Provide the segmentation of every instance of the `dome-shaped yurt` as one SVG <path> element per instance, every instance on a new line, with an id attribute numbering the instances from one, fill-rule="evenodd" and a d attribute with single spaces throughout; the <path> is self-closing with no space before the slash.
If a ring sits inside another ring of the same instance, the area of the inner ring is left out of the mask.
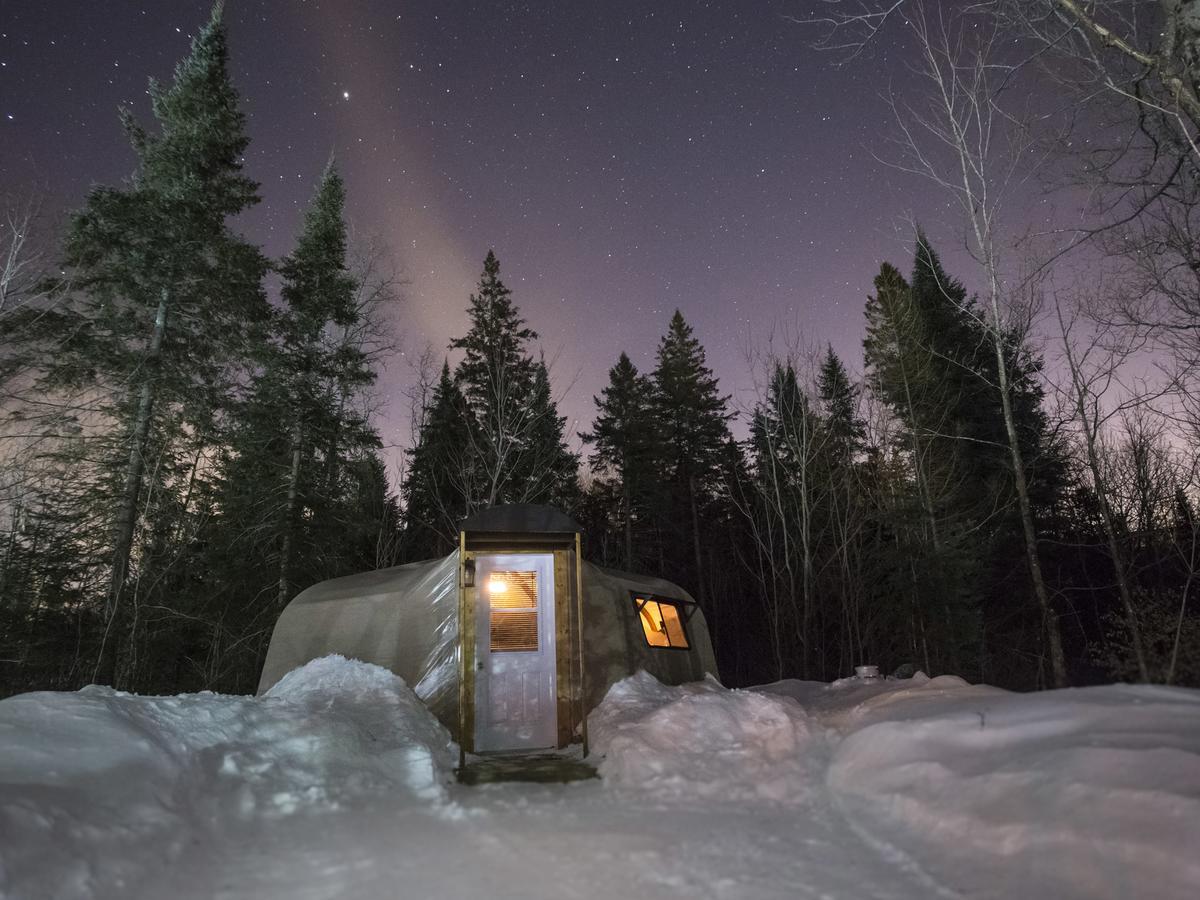
<path id="1" fill-rule="evenodd" d="M 670 685 L 718 674 L 704 616 L 688 593 L 666 580 L 608 569 L 580 560 L 580 528 L 569 517 L 550 507 L 521 504 L 492 507 L 463 521 L 459 549 L 446 557 L 325 581 L 303 591 L 287 605 L 275 626 L 259 686 L 260 695 L 292 669 L 332 652 L 380 665 L 400 675 L 455 736 L 466 753 L 559 748 L 586 737 L 586 716 L 613 683 L 643 668 Z"/>

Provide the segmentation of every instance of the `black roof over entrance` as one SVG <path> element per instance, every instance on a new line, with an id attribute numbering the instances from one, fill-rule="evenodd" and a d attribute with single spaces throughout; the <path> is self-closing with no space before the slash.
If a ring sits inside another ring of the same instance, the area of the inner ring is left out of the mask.
<path id="1" fill-rule="evenodd" d="M 501 504 L 479 511 L 463 519 L 459 530 L 466 532 L 544 533 L 575 533 L 583 531 L 581 526 L 560 510 L 546 505 L 526 504 Z"/>

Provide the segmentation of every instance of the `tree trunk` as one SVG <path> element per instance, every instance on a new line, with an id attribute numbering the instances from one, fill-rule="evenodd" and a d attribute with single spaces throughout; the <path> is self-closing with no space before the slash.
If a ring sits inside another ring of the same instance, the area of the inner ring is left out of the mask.
<path id="1" fill-rule="evenodd" d="M 277 609 L 283 609 L 289 598 L 289 576 L 293 544 L 293 529 L 296 509 L 298 504 L 298 483 L 300 471 L 302 431 L 298 424 L 293 428 L 291 463 L 289 478 L 287 500 L 283 522 L 283 529 L 280 558 L 277 598 Z"/>
<path id="2" fill-rule="evenodd" d="M 11 512 L 11 524 L 6 548 L 3 560 L 0 564 L 0 612 L 4 609 L 8 583 L 18 542 L 18 535 L 21 529 L 20 524 L 22 509 L 21 499 L 14 502 Z M 18 604 L 14 603 L 14 607 Z"/>
<path id="3" fill-rule="evenodd" d="M 790 545 L 788 515 L 780 484 L 780 465 L 772 449 L 771 462 L 769 470 L 770 489 L 779 522 L 779 530 L 782 547 L 783 565 L 787 580 L 789 610 L 796 623 L 797 589 L 795 573 L 792 561 L 792 549 Z M 778 634 L 782 632 L 783 625 L 781 604 L 779 600 L 778 579 L 772 578 L 772 589 L 774 594 L 773 613 L 775 620 L 774 626 Z M 773 570 L 777 572 L 778 568 L 772 555 L 770 562 Z M 768 547 L 774 549 L 774 541 L 768 534 Z M 782 674 L 782 650 L 779 650 L 780 670 Z M 806 675 L 806 668 L 802 667 L 801 671 Z M 802 646 L 804 637 L 800 635 Z M 780 674 L 781 679 L 785 676 Z"/>
<path id="4" fill-rule="evenodd" d="M 705 596 L 698 514 L 696 499 L 695 480 L 694 476 L 689 475 L 688 482 L 690 508 L 692 523 L 692 532 L 694 556 L 696 572 L 695 583 L 697 587 L 696 599 L 703 607 Z"/>
<path id="5" fill-rule="evenodd" d="M 334 420 L 326 452 L 326 460 L 324 477 L 325 491 L 327 497 L 331 498 L 335 496 L 338 476 L 338 458 L 337 454 L 341 433 L 341 427 L 346 406 L 348 402 L 348 391 L 344 388 L 339 391 L 337 414 Z"/>
<path id="6" fill-rule="evenodd" d="M 623 475 L 622 480 L 624 524 L 625 566 L 627 571 L 634 571 L 632 548 L 632 527 L 631 523 L 630 494 L 627 477 Z"/>
<path id="7" fill-rule="evenodd" d="M 1169 665 L 1164 681 L 1165 685 L 1171 685 L 1174 681 L 1181 641 L 1182 631 L 1186 613 L 1188 598 L 1195 571 L 1194 567 L 1189 566 L 1188 574 L 1183 589 L 1176 624 Z"/>
<path id="8" fill-rule="evenodd" d="M 807 679 L 811 677 L 811 641 L 813 602 L 812 593 L 812 561 L 811 510 L 808 475 L 810 447 L 810 439 L 808 433 L 808 420 L 806 416 L 802 419 L 804 429 L 799 456 L 800 481 L 799 490 L 800 513 L 801 581 L 802 604 L 800 630 L 802 678 Z"/>
<path id="9" fill-rule="evenodd" d="M 1041 612 L 1049 649 L 1054 686 L 1059 689 L 1067 686 L 1066 665 L 1057 615 L 1050 600 L 1041 569 L 1036 535 L 1028 492 L 1025 469 L 1012 409 L 997 296 L 998 286 L 994 280 L 994 270 L 989 270 L 993 278 L 991 297 L 992 339 L 996 361 L 1004 424 L 1009 447 L 1027 560 L 1034 590 Z"/>
<path id="10" fill-rule="evenodd" d="M 1149 674 L 1140 627 L 1137 620 L 1128 575 L 1128 566 L 1118 538 L 1116 521 L 1108 497 L 1108 489 L 1101 470 L 1099 451 L 1096 441 L 1103 420 L 1098 407 L 1099 401 L 1091 391 L 1071 342 L 1068 326 L 1059 309 L 1058 314 L 1066 360 L 1071 378 L 1073 407 L 1083 436 L 1088 468 L 1092 476 L 1094 490 L 1100 510 L 1102 524 L 1127 625 L 1129 629 L 1140 677 L 1143 682 L 1150 682 Z M 1089 396 L 1094 410 L 1089 413 Z M 1144 522 L 1150 520 L 1143 512 Z"/>
<path id="11" fill-rule="evenodd" d="M 1147 684 L 1150 680 L 1140 628 L 1137 619 L 1124 554 L 1121 550 L 1116 531 L 1116 523 L 1108 500 L 1106 488 L 1100 470 L 1092 429 L 1084 421 L 1085 439 L 1089 466 L 1093 479 L 1108 547 L 1114 570 L 1119 596 L 1123 605 L 1141 681 Z M 1079 400 L 1079 407 L 1082 412 L 1082 404 Z"/>
<path id="12" fill-rule="evenodd" d="M 145 466 L 144 454 L 149 433 L 157 387 L 156 380 L 166 326 L 169 292 L 164 288 L 161 293 L 153 330 L 143 369 L 144 373 L 137 409 L 130 437 L 130 453 L 115 525 L 111 576 L 105 611 L 106 621 L 100 649 L 93 675 L 94 683 L 114 685 L 117 668 L 117 658 L 121 641 L 122 598 L 128 573 L 137 515 L 137 506 L 142 486 Z"/>

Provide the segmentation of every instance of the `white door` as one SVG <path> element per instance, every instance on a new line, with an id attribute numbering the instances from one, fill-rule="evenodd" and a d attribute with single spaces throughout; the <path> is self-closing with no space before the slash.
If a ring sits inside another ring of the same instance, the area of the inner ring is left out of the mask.
<path id="1" fill-rule="evenodd" d="M 548 748 L 557 746 L 556 673 L 553 554 L 478 555 L 476 565 L 476 616 L 475 747 L 478 752 Z"/>

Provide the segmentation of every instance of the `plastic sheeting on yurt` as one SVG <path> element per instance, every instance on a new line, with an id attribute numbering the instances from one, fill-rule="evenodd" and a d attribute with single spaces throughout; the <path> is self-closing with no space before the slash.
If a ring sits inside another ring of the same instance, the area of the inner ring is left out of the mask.
<path id="1" fill-rule="evenodd" d="M 460 722 L 460 551 L 447 557 L 335 579 L 312 586 L 291 601 L 280 616 L 273 633 L 258 690 L 261 695 L 292 669 L 333 652 L 386 667 L 403 678 L 438 718 L 457 735 Z M 705 619 L 693 599 L 681 588 L 665 580 L 617 571 L 584 562 L 581 570 L 583 629 L 584 710 L 594 709 L 612 684 L 642 668 L 671 685 L 718 675 Z M 651 646 L 639 617 L 638 597 L 677 601 L 685 611 L 686 646 Z"/>
<path id="2" fill-rule="evenodd" d="M 257 693 L 262 694 L 292 670 L 318 658 L 334 653 L 383 666 L 401 677 L 444 724 L 458 721 L 458 639 L 459 633 L 458 552 L 447 557 L 353 575 L 318 583 L 301 592 L 284 608 L 272 635 Z"/>

